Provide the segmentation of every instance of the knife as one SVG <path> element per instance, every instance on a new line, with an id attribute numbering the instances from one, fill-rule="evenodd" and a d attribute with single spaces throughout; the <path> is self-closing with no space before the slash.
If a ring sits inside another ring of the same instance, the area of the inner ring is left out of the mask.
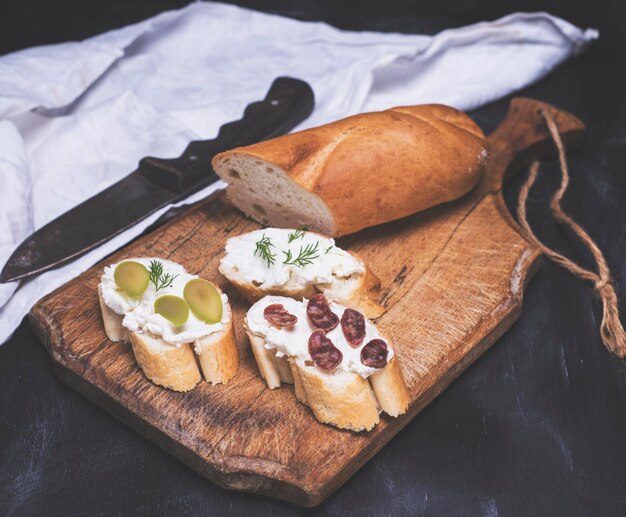
<path id="1" fill-rule="evenodd" d="M 141 160 L 136 171 L 42 227 L 21 243 L 8 260 L 0 275 L 0 284 L 30 277 L 64 264 L 94 248 L 122 232 L 161 208 L 184 198 L 216 181 L 218 177 L 211 167 L 211 160 L 217 153 L 236 147 L 250 144 L 287 133 L 310 115 L 314 105 L 314 94 L 309 85 L 301 80 L 285 77 L 275 78 L 264 100 L 247 105 L 242 119 L 222 125 L 216 139 L 191 142 L 180 157 L 172 159 L 146 157 Z"/>

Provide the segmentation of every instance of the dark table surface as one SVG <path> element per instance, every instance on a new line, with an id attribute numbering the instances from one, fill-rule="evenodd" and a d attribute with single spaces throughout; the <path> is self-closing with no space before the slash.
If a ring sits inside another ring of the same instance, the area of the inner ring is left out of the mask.
<path id="1" fill-rule="evenodd" d="M 316 510 L 304 509 L 258 496 L 231 492 L 218 488 L 61 383 L 53 374 L 49 357 L 25 321 L 0 351 L 0 515 L 257 515 L 594 515 L 626 515 L 626 363 L 612 358 L 601 345 L 598 330 L 601 311 L 588 286 L 546 262 L 527 289 L 522 316 L 513 328 L 351 479 Z M 323 20 L 342 28 L 427 33 L 499 16 L 515 10 L 547 10 L 579 25 L 600 28 L 602 40 L 586 55 L 570 60 L 545 79 L 519 94 L 550 102 L 579 116 L 589 126 L 585 146 L 570 157 L 572 182 L 563 206 L 586 228 L 604 252 L 616 280 L 622 307 L 626 301 L 626 84 L 624 75 L 625 7 L 619 1 L 519 1 L 504 3 L 493 0 L 412 2 L 404 0 L 350 2 L 276 1 L 238 3 L 302 19 Z M 0 53 L 34 45 L 84 38 L 107 29 L 130 23 L 186 2 L 142 1 L 49 2 L 26 0 L 0 3 Z M 559 180 L 555 165 L 545 166 L 530 199 L 530 220 L 541 239 L 590 267 L 590 256 L 569 233 L 552 222 L 546 205 Z M 471 114 L 487 132 L 493 130 L 504 115 L 509 99 L 502 99 Z M 507 188 L 507 201 L 512 207 L 520 184 L 520 177 Z"/>

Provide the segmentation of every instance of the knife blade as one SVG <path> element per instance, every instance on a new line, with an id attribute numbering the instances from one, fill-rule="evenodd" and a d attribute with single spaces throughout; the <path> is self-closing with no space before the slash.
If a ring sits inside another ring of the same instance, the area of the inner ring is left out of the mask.
<path id="1" fill-rule="evenodd" d="M 238 146 L 247 145 L 287 133 L 310 115 L 314 105 L 314 93 L 305 81 L 287 77 L 276 78 L 264 99 L 246 106 L 242 119 L 222 125 L 216 139 L 191 142 L 180 157 L 171 159 L 144 157 L 134 172 L 40 228 L 19 245 L 7 262 L 0 274 L 0 284 L 30 277 L 62 265 L 94 248 L 132 226 L 166 205 L 181 200 L 219 179 L 209 164 L 215 154 Z"/>

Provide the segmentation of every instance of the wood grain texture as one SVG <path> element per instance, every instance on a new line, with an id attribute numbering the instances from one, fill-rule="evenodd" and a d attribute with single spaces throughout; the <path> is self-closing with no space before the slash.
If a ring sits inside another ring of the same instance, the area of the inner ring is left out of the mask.
<path id="1" fill-rule="evenodd" d="M 226 238 L 258 227 L 243 217 L 219 195 L 206 200 L 180 218 L 141 239 L 107 259 L 108 263 L 134 256 L 159 256 L 182 263 L 188 270 L 219 284 L 231 299 L 241 362 L 239 374 L 226 386 L 211 386 L 204 382 L 187 394 L 167 391 L 147 381 L 136 364 L 128 345 L 108 341 L 101 325 L 96 289 L 104 263 L 96 266 L 38 302 L 30 313 L 31 324 L 50 352 L 61 377 L 80 392 L 219 485 L 234 489 L 258 492 L 311 507 L 328 497 L 502 334 L 519 316 L 524 287 L 535 269 L 541 252 L 520 234 L 501 197 L 502 183 L 508 173 L 549 150 L 547 131 L 537 110 L 551 109 L 568 144 L 575 145 L 583 138 L 583 124 L 572 116 L 535 101 L 514 98 L 504 123 L 489 138 L 491 158 L 483 182 L 472 193 L 452 203 L 341 239 L 339 246 L 358 252 L 382 280 L 380 300 L 388 309 L 377 325 L 394 340 L 412 401 L 409 411 L 397 420 L 385 416 L 369 434 L 343 431 L 318 423 L 306 407 L 296 402 L 292 386 L 269 391 L 260 377 L 242 328 L 242 318 L 248 306 L 218 273 L 217 267 Z"/>

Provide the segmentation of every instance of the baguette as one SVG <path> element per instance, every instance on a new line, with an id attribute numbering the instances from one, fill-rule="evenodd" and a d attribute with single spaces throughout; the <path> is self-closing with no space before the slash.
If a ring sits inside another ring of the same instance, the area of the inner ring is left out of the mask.
<path id="1" fill-rule="evenodd" d="M 342 354 L 340 362 L 330 369 L 316 362 L 308 342 L 312 333 L 318 332 L 307 315 L 307 303 L 280 296 L 267 296 L 253 305 L 246 315 L 244 325 L 261 374 L 269 389 L 279 388 L 283 383 L 294 385 L 296 399 L 309 407 L 318 421 L 355 432 L 371 430 L 379 421 L 379 412 L 383 411 L 394 418 L 406 412 L 410 401 L 398 360 L 389 342 L 381 336 L 372 323 L 366 320 L 362 343 L 355 348 L 349 345 L 344 333 L 343 323 L 324 334 Z M 362 349 L 378 339 L 384 339 L 389 353 L 389 359 L 376 367 L 363 365 Z M 274 307 L 279 304 L 289 315 L 297 317 L 297 321 L 290 326 L 278 327 L 265 316 L 267 307 Z M 346 309 L 338 304 L 330 302 L 330 309 L 340 320 Z M 290 374 L 286 374 L 285 366 L 289 366 Z M 317 294 L 317 300 L 324 295 Z"/>
<path id="2" fill-rule="evenodd" d="M 385 309 L 373 299 L 381 285 L 378 277 L 369 269 L 358 255 L 343 250 L 337 246 L 332 238 L 303 230 L 268 228 L 229 238 L 219 266 L 220 271 L 251 304 L 268 295 L 285 296 L 298 299 L 309 298 L 321 292 L 328 298 L 340 304 L 360 311 L 367 317 L 373 319 L 381 316 Z M 316 249 L 310 255 L 310 262 L 305 264 L 285 264 L 285 257 L 291 254 L 292 259 L 305 249 Z M 266 243 L 268 253 L 273 254 L 273 259 L 264 258 L 257 250 L 260 242 Z"/>
<path id="3" fill-rule="evenodd" d="M 329 124 L 217 154 L 212 161 L 213 169 L 228 185 L 227 194 L 232 203 L 248 216 L 265 225 L 284 228 L 305 225 L 311 230 L 335 237 L 352 233 L 368 227 L 391 221 L 460 197 L 473 188 L 480 178 L 487 156 L 485 135 L 467 115 L 450 107 L 435 104 L 392 108 L 385 111 L 356 115 Z"/>
<path id="4" fill-rule="evenodd" d="M 224 294 L 215 286 L 222 299 L 222 313 L 221 328 L 182 342 L 168 342 L 163 335 L 154 334 L 154 320 L 146 321 L 145 312 L 153 309 L 154 288 L 149 287 L 139 299 L 132 300 L 119 290 L 112 286 L 114 265 L 105 269 L 102 280 L 98 287 L 98 294 L 105 332 L 109 340 L 130 342 L 137 363 L 147 378 L 156 384 L 172 390 L 183 392 L 188 391 L 195 387 L 203 377 L 212 384 L 226 383 L 236 374 L 238 367 L 238 354 L 235 340 L 230 306 Z M 193 276 L 186 273 L 182 267 L 168 261 L 162 261 L 179 275 L 184 271 L 183 283 Z M 169 294 L 181 288 L 175 283 L 169 288 L 164 289 L 158 293 Z M 132 259 L 146 264 L 148 259 Z M 136 317 L 134 312 L 144 312 L 143 316 Z M 104 291 L 108 293 L 109 305 L 106 301 Z M 185 332 L 184 327 L 176 329 Z M 131 313 L 129 320 L 124 318 Z"/>

